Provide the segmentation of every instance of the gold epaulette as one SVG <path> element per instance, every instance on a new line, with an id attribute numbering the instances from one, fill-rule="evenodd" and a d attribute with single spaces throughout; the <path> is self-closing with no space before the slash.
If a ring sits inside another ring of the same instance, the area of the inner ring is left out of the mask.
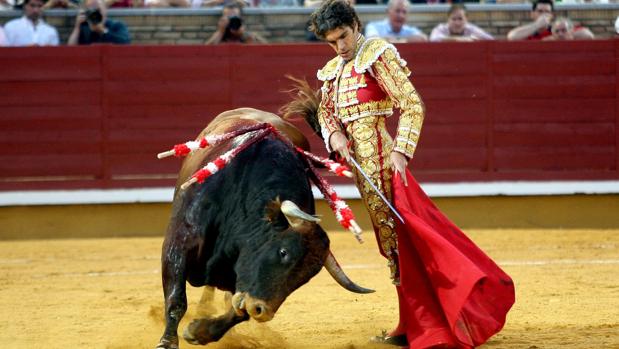
<path id="1" fill-rule="evenodd" d="M 339 66 L 343 60 L 337 55 L 336 57 L 327 62 L 325 66 L 317 71 L 317 78 L 321 81 L 326 81 L 331 80 L 335 78 L 337 74 Z"/>
<path id="2" fill-rule="evenodd" d="M 370 67 L 371 67 L 386 50 L 390 50 L 394 54 L 397 61 L 402 67 L 406 67 L 406 61 L 401 58 L 395 46 L 381 38 L 375 37 L 366 40 L 362 45 L 355 59 L 354 65 L 356 73 L 361 74 L 365 72 Z"/>

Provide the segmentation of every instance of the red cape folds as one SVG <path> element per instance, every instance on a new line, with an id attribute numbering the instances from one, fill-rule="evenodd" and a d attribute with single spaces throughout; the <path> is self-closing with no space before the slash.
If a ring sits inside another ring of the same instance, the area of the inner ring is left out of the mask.
<path id="1" fill-rule="evenodd" d="M 420 349 L 443 343 L 450 343 L 460 348 L 471 348 L 482 344 L 490 337 L 502 329 L 507 313 L 515 301 L 514 284 L 510 277 L 502 270 L 432 203 L 411 174 L 407 171 L 408 187 L 404 186 L 398 173 L 393 173 L 393 197 L 396 208 L 405 220 L 405 224 L 397 223 L 398 244 L 401 285 L 399 289 L 400 303 L 400 326 L 404 326 L 411 349 Z"/>

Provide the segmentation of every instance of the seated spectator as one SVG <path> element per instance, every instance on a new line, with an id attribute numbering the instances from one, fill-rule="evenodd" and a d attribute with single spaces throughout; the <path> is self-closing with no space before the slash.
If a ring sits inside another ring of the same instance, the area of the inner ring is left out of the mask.
<path id="1" fill-rule="evenodd" d="M 157 8 L 162 8 L 175 7 L 179 8 L 194 7 L 201 7 L 199 6 L 192 6 L 193 1 L 189 0 L 144 0 L 144 7 Z M 198 0 L 197 3 L 202 3 Z"/>
<path id="2" fill-rule="evenodd" d="M 68 40 L 68 45 L 86 45 L 99 43 L 126 44 L 130 44 L 130 35 L 127 27 L 123 22 L 115 20 L 108 19 L 106 8 L 102 0 L 86 0 L 85 9 L 79 11 L 74 28 Z"/>
<path id="3" fill-rule="evenodd" d="M 131 8 L 142 7 L 143 3 L 143 0 L 104 0 L 104 5 L 105 3 L 106 8 Z"/>
<path id="4" fill-rule="evenodd" d="M 14 0 L 0 0 L 0 11 L 5 10 L 11 10 L 13 9 L 15 4 Z"/>
<path id="5" fill-rule="evenodd" d="M 20 18 L 11 20 L 5 24 L 4 29 L 7 41 L 9 46 L 46 46 L 50 45 L 55 46 L 59 44 L 59 38 L 57 30 L 42 19 L 43 11 L 43 0 L 25 0 L 23 7 L 24 16 Z"/>
<path id="6" fill-rule="evenodd" d="M 466 7 L 462 4 L 453 4 L 448 11 L 447 23 L 443 23 L 436 26 L 432 31 L 430 37 L 430 41 L 438 42 L 441 41 L 466 41 L 487 40 L 491 40 L 494 38 L 482 29 L 475 25 L 468 22 L 466 14 Z"/>
<path id="7" fill-rule="evenodd" d="M 406 24 L 408 11 L 410 7 L 410 3 L 409 0 L 389 0 L 387 8 L 388 17 L 386 19 L 379 21 L 374 21 L 367 24 L 365 31 L 366 37 L 381 37 L 392 43 L 402 42 L 423 41 L 427 41 L 427 37 L 422 31 L 415 27 L 410 26 Z"/>
<path id="8" fill-rule="evenodd" d="M 49 0 L 44 4 L 43 8 L 46 9 L 76 9 L 80 6 L 78 6 L 78 2 L 75 0 Z"/>
<path id="9" fill-rule="evenodd" d="M 8 45 L 5 34 L 3 29 L 1 25 L 0 28 L 0 47 L 2 46 L 6 46 Z"/>
<path id="10" fill-rule="evenodd" d="M 569 18 L 563 17 L 559 17 L 554 20 L 551 26 L 551 36 L 546 36 L 543 40 L 551 41 L 574 40 L 575 38 L 575 26 Z M 581 35 L 580 40 L 587 39 L 593 39 L 593 36 L 589 37 Z"/>
<path id="11" fill-rule="evenodd" d="M 534 0 L 532 4 L 532 9 L 530 16 L 533 21 L 530 23 L 519 26 L 513 29 L 508 33 L 507 38 L 509 40 L 541 40 L 552 35 L 551 28 L 551 24 L 553 17 L 554 4 L 552 0 Z M 573 33 L 574 39 L 590 39 L 594 38 L 593 33 L 588 29 L 580 26 L 576 26 Z"/>
<path id="12" fill-rule="evenodd" d="M 559 17 L 552 22 L 551 29 L 551 35 L 544 38 L 543 40 L 548 41 L 552 41 L 573 40 L 574 26 L 571 20 L 567 18 L 563 17 Z"/>
<path id="13" fill-rule="evenodd" d="M 242 17 L 242 6 L 237 3 L 233 3 L 225 6 L 223 9 L 222 15 L 218 22 L 217 29 L 206 42 L 207 45 L 225 43 L 266 43 L 267 41 L 257 34 L 245 30 Z"/>
<path id="14" fill-rule="evenodd" d="M 207 7 L 224 6 L 222 7 L 230 6 L 234 4 L 238 4 L 241 8 L 249 6 L 253 6 L 250 0 L 192 0 L 192 7 Z M 253 0 L 251 1 L 257 1 Z"/>

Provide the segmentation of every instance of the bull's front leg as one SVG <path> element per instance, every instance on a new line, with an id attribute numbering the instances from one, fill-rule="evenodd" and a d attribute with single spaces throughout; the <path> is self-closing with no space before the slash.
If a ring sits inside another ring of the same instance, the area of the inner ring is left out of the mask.
<path id="1" fill-rule="evenodd" d="M 164 248 L 164 252 L 162 258 L 162 278 L 165 302 L 165 318 L 166 324 L 164 332 L 156 349 L 179 349 L 178 333 L 177 332 L 179 324 L 187 309 L 186 286 L 186 275 L 185 266 L 186 260 L 185 253 L 179 248 L 170 247 L 172 248 Z"/>
<path id="2" fill-rule="evenodd" d="M 222 338 L 227 331 L 237 324 L 249 319 L 249 315 L 244 311 L 240 316 L 234 308 L 231 307 L 225 314 L 215 318 L 205 318 L 193 320 L 186 329 L 183 335 L 184 339 L 188 342 L 195 345 L 199 344 L 204 345 L 208 343 L 217 341 Z"/>

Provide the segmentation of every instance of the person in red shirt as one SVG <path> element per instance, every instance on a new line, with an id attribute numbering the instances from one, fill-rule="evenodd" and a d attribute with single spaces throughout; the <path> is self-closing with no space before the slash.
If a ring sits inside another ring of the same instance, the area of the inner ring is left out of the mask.
<path id="1" fill-rule="evenodd" d="M 535 0 L 532 4 L 532 10 L 530 14 L 532 22 L 519 26 L 511 30 L 507 35 L 507 39 L 511 41 L 522 40 L 541 40 L 552 35 L 551 25 L 554 15 L 554 5 L 553 0 Z M 594 39 L 594 34 L 588 29 L 581 26 L 575 26 L 573 34 L 574 39 Z"/>

